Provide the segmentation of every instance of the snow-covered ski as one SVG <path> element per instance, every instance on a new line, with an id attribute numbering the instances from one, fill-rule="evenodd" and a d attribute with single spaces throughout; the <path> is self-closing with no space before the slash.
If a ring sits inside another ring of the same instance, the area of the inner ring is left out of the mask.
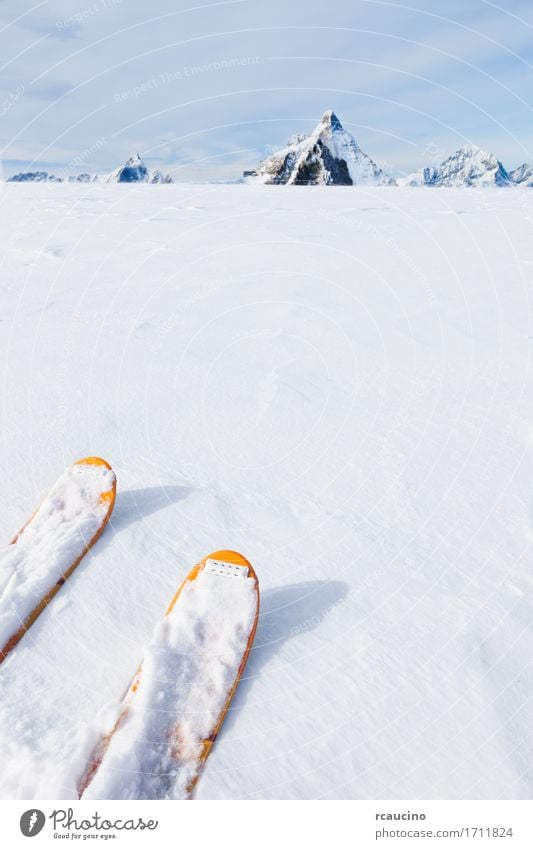
<path id="1" fill-rule="evenodd" d="M 246 663 L 256 630 L 259 607 L 259 589 L 257 577 L 251 565 L 243 556 L 231 551 L 218 551 L 203 560 L 193 568 L 174 597 L 165 616 L 156 628 L 143 660 L 124 699 L 122 709 L 114 727 L 95 750 L 78 788 L 79 796 L 88 799 L 184 799 L 190 796 L 219 731 Z"/>
<path id="2" fill-rule="evenodd" d="M 0 550 L 0 663 L 7 656 L 71 574 L 85 554 L 100 536 L 113 510 L 116 490 L 115 474 L 107 462 L 99 458 L 89 457 L 75 463 L 66 469 L 39 507 L 9 545 Z"/>

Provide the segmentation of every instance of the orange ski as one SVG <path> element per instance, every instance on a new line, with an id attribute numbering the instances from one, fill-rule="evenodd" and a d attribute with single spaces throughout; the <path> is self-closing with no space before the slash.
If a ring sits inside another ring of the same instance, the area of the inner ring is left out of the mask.
<path id="1" fill-rule="evenodd" d="M 103 739 L 95 751 L 78 787 L 79 797 L 98 799 L 184 799 L 190 796 L 216 739 L 246 664 L 257 626 L 259 606 L 259 587 L 256 573 L 247 559 L 234 551 L 217 551 L 198 563 L 191 571 L 176 593 L 164 617 L 156 628 L 143 660 L 125 696 L 119 716 L 113 728 Z"/>
<path id="2" fill-rule="evenodd" d="M 114 506 L 116 490 L 115 474 L 107 462 L 97 457 L 88 457 L 69 466 L 36 511 L 15 537 L 0 553 L 0 664 L 16 645 L 75 569 L 85 554 L 96 542 L 108 521 Z"/>

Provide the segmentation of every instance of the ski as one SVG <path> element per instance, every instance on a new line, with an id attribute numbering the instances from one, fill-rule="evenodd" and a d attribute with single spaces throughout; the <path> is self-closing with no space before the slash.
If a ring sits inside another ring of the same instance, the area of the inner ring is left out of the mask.
<path id="1" fill-rule="evenodd" d="M 119 716 L 113 728 L 98 745 L 78 786 L 79 797 L 86 799 L 180 799 L 189 798 L 216 739 L 245 666 L 256 630 L 259 610 L 259 587 L 256 573 L 247 559 L 233 551 L 217 551 L 195 566 L 178 589 L 164 617 L 156 628 L 143 660 L 123 700 Z"/>
<path id="2" fill-rule="evenodd" d="M 5 659 L 72 573 L 84 555 L 94 544 L 102 532 L 113 510 L 116 491 L 116 477 L 109 464 L 100 458 L 90 457 L 78 461 L 66 469 L 39 507 L 11 542 L 0 553 L 0 663 Z"/>

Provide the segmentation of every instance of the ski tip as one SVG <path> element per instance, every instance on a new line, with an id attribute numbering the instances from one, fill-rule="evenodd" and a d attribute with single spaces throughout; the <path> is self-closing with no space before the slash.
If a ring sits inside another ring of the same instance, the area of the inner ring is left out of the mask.
<path id="1" fill-rule="evenodd" d="M 171 613 L 179 597 L 184 586 L 189 582 L 195 581 L 210 561 L 214 561 L 225 564 L 242 568 L 244 567 L 247 571 L 246 577 L 253 580 L 258 599 L 259 599 L 259 581 L 256 573 L 250 562 L 241 554 L 232 550 L 219 550 L 212 553 L 207 556 L 194 566 L 178 589 L 167 610 L 166 615 Z"/>
<path id="2" fill-rule="evenodd" d="M 76 461 L 73 465 L 104 466 L 107 470 L 112 470 L 111 465 L 105 460 L 99 457 L 91 456 Z"/>
<path id="3" fill-rule="evenodd" d="M 252 578 L 256 581 L 258 581 L 257 575 L 252 565 L 247 558 L 238 552 L 231 550 L 220 550 L 210 554 L 206 557 L 204 562 L 209 561 L 219 561 L 241 567 L 246 567 L 248 570 L 248 577 Z"/>
<path id="4" fill-rule="evenodd" d="M 108 507 L 108 514 L 107 519 L 110 516 L 114 506 L 116 495 L 116 476 L 110 464 L 105 460 L 99 457 L 91 456 L 77 461 L 72 465 L 76 466 L 83 465 L 97 467 L 102 466 L 107 470 L 112 472 L 112 483 L 110 489 L 101 493 L 100 497 L 100 501 Z"/>

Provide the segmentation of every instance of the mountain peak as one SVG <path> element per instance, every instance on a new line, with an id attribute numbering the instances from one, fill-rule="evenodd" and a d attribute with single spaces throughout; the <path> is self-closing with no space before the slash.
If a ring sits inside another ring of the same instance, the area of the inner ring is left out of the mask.
<path id="1" fill-rule="evenodd" d="M 291 137 L 287 145 L 262 161 L 256 170 L 244 173 L 246 177 L 258 177 L 263 182 L 269 184 L 314 185 L 396 185 L 395 181 L 382 171 L 371 158 L 362 151 L 354 138 L 343 127 L 338 116 L 329 108 L 324 113 L 319 123 L 310 135 L 298 134 Z"/>
<path id="2" fill-rule="evenodd" d="M 140 154 L 136 152 L 129 158 L 125 164 L 125 167 L 142 167 L 144 164 Z"/>
<path id="3" fill-rule="evenodd" d="M 337 131 L 342 131 L 343 127 L 339 119 L 332 109 L 327 109 L 324 113 L 320 122 L 320 126 L 330 128 Z"/>
<path id="4" fill-rule="evenodd" d="M 148 178 L 148 170 L 146 166 L 138 153 L 134 153 L 127 161 L 124 165 L 111 174 L 109 179 L 111 182 L 126 183 L 145 182 Z"/>
<path id="5" fill-rule="evenodd" d="M 161 173 L 158 169 L 150 171 L 138 153 L 134 153 L 127 161 L 124 165 L 114 171 L 107 178 L 107 182 L 126 183 L 166 183 L 173 182 L 170 176 Z"/>
<path id="6" fill-rule="evenodd" d="M 473 143 L 467 143 L 456 152 L 457 154 L 462 153 L 469 156 L 474 156 L 480 153 L 484 153 L 481 148 L 477 145 Z"/>
<path id="7" fill-rule="evenodd" d="M 485 151 L 473 144 L 466 144 L 451 155 L 437 166 L 428 166 L 402 180 L 403 185 L 453 186 L 457 187 L 466 186 L 488 186 L 492 185 L 503 186 L 508 185 L 512 182 L 507 172 L 500 161 L 492 154 Z"/>
<path id="8" fill-rule="evenodd" d="M 468 143 L 459 149 L 447 159 L 453 159 L 451 158 L 462 159 L 473 159 L 485 163 L 497 163 L 498 161 L 496 157 L 491 153 L 472 143 Z"/>
<path id="9" fill-rule="evenodd" d="M 533 165 L 525 163 L 512 171 L 511 171 L 509 175 L 513 183 L 531 187 L 533 186 Z"/>

